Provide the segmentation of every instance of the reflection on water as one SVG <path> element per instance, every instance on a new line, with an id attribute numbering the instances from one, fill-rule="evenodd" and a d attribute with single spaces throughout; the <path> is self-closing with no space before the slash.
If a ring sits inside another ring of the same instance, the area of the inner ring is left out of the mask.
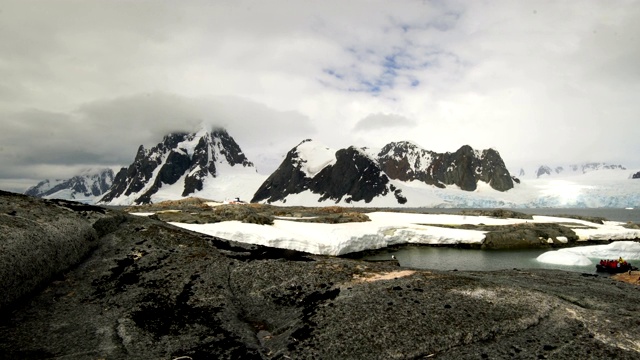
<path id="1" fill-rule="evenodd" d="M 388 249 L 364 258 L 370 260 L 378 260 L 391 259 L 391 255 L 395 255 L 401 266 L 423 269 L 488 271 L 514 268 L 523 269 L 533 268 L 556 269 L 580 272 L 595 272 L 595 264 L 588 266 L 567 266 L 537 262 L 536 258 L 541 254 L 552 249 L 503 250 L 483 250 L 461 249 L 441 247 L 417 246 L 407 246 L 399 249 Z"/>

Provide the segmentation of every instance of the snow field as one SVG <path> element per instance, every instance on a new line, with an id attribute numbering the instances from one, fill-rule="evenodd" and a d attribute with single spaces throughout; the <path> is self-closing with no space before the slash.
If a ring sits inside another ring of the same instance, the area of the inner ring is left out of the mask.
<path id="1" fill-rule="evenodd" d="M 330 255 L 334 256 L 366 250 L 378 249 L 393 245 L 408 244 L 448 245 L 457 244 L 480 244 L 485 236 L 483 231 L 440 227 L 435 225 L 485 224 L 490 225 L 505 225 L 529 222 L 557 222 L 578 224 L 575 226 L 588 226 L 595 229 L 575 229 L 580 235 L 581 240 L 622 239 L 633 239 L 640 238 L 640 230 L 626 229 L 616 222 L 607 222 L 603 225 L 572 219 L 534 215 L 533 220 L 513 219 L 499 219 L 482 216 L 471 216 L 436 214 L 425 214 L 382 212 L 368 213 L 371 222 L 335 224 L 309 223 L 279 219 L 275 220 L 273 225 L 259 225 L 230 221 L 208 224 L 195 224 L 171 223 L 177 226 L 194 231 L 230 240 L 246 243 L 302 251 L 319 255 Z M 635 256 L 640 259 L 640 249 Z"/>

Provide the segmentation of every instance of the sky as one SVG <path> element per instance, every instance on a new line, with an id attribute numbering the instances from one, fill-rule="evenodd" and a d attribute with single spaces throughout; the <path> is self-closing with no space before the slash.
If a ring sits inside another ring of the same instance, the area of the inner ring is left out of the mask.
<path id="1" fill-rule="evenodd" d="M 171 131 L 196 131 L 204 125 L 225 127 L 262 174 L 273 172 L 290 149 L 309 137 L 335 149 L 352 146 L 379 148 L 392 141 L 409 140 L 429 150 L 451 153 L 467 143 L 477 149 L 496 148 L 511 171 L 543 164 L 562 165 L 585 162 L 609 162 L 640 169 L 640 5 L 638 0 L 523 1 L 497 0 L 458 1 L 264 0 L 166 1 L 81 0 L 0 0 L 0 189 L 20 192 L 46 178 L 68 178 L 88 168 L 129 166 L 139 146 L 152 147 Z"/>

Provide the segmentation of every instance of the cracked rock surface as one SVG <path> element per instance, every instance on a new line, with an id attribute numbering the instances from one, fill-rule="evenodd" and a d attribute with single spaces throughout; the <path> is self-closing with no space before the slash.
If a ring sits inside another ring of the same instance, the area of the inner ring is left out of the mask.
<path id="1" fill-rule="evenodd" d="M 298 252 L 235 243 L 179 229 L 153 219 L 132 216 L 113 210 L 107 211 L 51 208 L 42 200 L 0 193 L 1 203 L 3 242 L 25 221 L 46 223 L 48 219 L 64 215 L 90 230 L 91 246 L 73 265 L 58 264 L 47 281 L 0 309 L 0 358 L 13 359 L 359 359 L 545 359 L 636 359 L 640 357 L 640 287 L 603 277 L 558 271 L 524 269 L 493 272 L 440 272 L 401 268 L 391 263 L 376 263 L 340 258 L 314 256 Z M 46 226 L 31 228 L 64 243 L 65 233 L 57 235 Z M 2 276 L 22 276 L 8 273 Z"/>

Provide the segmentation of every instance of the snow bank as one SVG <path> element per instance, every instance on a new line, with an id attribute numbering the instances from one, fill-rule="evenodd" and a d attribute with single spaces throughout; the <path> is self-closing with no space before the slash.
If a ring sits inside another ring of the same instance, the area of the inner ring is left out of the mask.
<path id="1" fill-rule="evenodd" d="M 327 166 L 334 164 L 336 160 L 335 156 L 336 150 L 327 147 L 316 141 L 306 141 L 297 146 L 297 150 L 301 160 L 304 159 L 301 164 L 301 170 L 307 177 L 311 178 L 314 176 Z"/>
<path id="2" fill-rule="evenodd" d="M 578 266 L 584 266 L 593 265 L 592 261 L 588 258 L 584 256 L 569 252 L 552 251 L 541 254 L 536 260 L 540 262 L 559 265 Z"/>
<path id="3" fill-rule="evenodd" d="M 484 232 L 472 230 L 451 229 L 434 226 L 428 226 L 423 224 L 461 224 L 464 218 L 474 218 L 450 215 L 406 214 L 380 212 L 368 214 L 372 222 L 335 224 L 309 223 L 277 219 L 272 226 L 242 223 L 237 221 L 231 221 L 209 224 L 195 224 L 173 223 L 171 224 L 190 230 L 234 241 L 302 251 L 322 255 L 339 255 L 366 250 L 383 248 L 391 245 L 408 243 L 427 244 L 446 244 L 479 243 L 484 239 Z M 476 220 L 480 222 L 489 220 Z"/>
<path id="4" fill-rule="evenodd" d="M 298 222 L 282 218 L 275 220 L 273 225 L 264 225 L 250 224 L 233 221 L 208 224 L 195 224 L 173 223 L 171 224 L 194 231 L 234 241 L 295 250 L 322 255 L 339 255 L 366 250 L 377 249 L 399 244 L 427 244 L 432 245 L 481 244 L 485 237 L 485 231 L 440 227 L 436 225 L 480 224 L 493 225 L 506 225 L 527 222 L 555 222 L 572 223 L 599 229 L 597 237 L 604 236 L 610 238 L 640 238 L 640 230 L 625 229 L 617 223 L 611 222 L 601 225 L 579 220 L 552 217 L 536 216 L 533 220 L 492 218 L 483 216 L 473 216 L 384 212 L 374 212 L 367 214 L 372 221 L 360 223 L 328 224 Z"/>
<path id="5" fill-rule="evenodd" d="M 537 261 L 547 263 L 563 265 L 582 266 L 595 265 L 601 259 L 616 259 L 621 257 L 627 260 L 640 260 L 640 243 L 629 241 L 618 241 L 605 245 L 596 245 L 561 249 L 544 253 L 537 257 Z"/>

